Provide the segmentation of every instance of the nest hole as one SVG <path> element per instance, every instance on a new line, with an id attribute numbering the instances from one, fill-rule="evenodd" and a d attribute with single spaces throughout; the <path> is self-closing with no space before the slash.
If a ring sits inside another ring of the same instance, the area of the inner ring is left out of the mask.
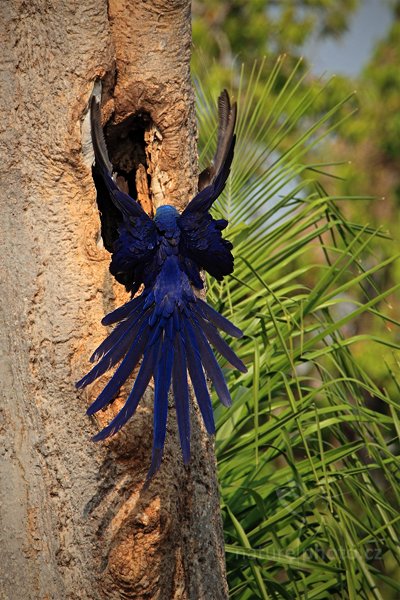
<path id="1" fill-rule="evenodd" d="M 117 182 L 120 188 L 134 199 L 138 199 L 138 194 L 136 174 L 142 164 L 145 172 L 147 174 L 146 149 L 145 138 L 145 132 L 149 130 L 152 124 L 151 116 L 144 112 L 140 112 L 129 117 L 120 123 L 116 124 L 109 122 L 104 126 L 104 132 L 110 160 L 117 175 Z M 147 183 L 150 188 L 150 177 L 147 175 Z"/>

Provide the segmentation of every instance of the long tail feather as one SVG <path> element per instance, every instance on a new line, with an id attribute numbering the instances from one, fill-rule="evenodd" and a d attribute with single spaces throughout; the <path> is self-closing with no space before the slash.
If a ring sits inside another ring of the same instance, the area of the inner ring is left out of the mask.
<path id="1" fill-rule="evenodd" d="M 147 481 L 154 475 L 159 468 L 161 464 L 162 457 L 165 440 L 168 408 L 168 395 L 171 382 L 174 357 L 174 351 L 171 339 L 166 337 L 161 347 L 159 363 L 155 371 L 154 411 L 153 422 L 153 441 L 152 460 L 150 468 L 147 475 Z"/>
<path id="2" fill-rule="evenodd" d="M 108 437 L 118 432 L 121 428 L 133 415 L 146 389 L 154 370 L 157 359 L 159 349 L 157 345 L 153 345 L 144 352 L 143 360 L 132 390 L 124 406 L 114 419 L 103 430 L 93 437 L 93 441 L 103 440 Z"/>
<path id="3" fill-rule="evenodd" d="M 136 380 L 124 406 L 112 421 L 94 437 L 95 441 L 102 440 L 116 433 L 134 413 L 151 377 L 155 378 L 153 430 L 153 448 L 151 465 L 147 477 L 148 481 L 160 467 L 165 442 L 168 407 L 168 394 L 172 382 L 181 448 L 185 465 L 190 461 L 190 413 L 189 406 L 188 371 L 207 432 L 212 435 L 216 432 L 211 400 L 205 373 L 209 376 L 222 403 L 226 406 L 231 406 L 231 398 L 223 375 L 210 344 L 237 369 L 244 372 L 246 367 L 219 334 L 216 327 L 223 329 L 231 335 L 239 336 L 242 332 L 204 302 L 198 299 L 180 301 L 170 313 L 169 301 L 167 294 L 159 305 L 151 296 L 134 299 L 111 313 L 104 320 L 107 324 L 118 322 L 110 334 L 94 353 L 92 359 L 98 361 L 89 373 L 78 382 L 77 387 L 83 387 L 92 382 L 121 360 L 113 376 L 86 412 L 90 415 L 96 413 L 113 401 L 143 355 L 142 362 Z"/>
<path id="4" fill-rule="evenodd" d="M 241 372 L 246 373 L 247 369 L 243 362 L 241 361 L 229 346 L 222 338 L 219 334 L 215 327 L 208 323 L 204 319 L 200 323 L 207 337 L 210 342 L 223 357 L 233 366 Z"/>
<path id="5" fill-rule="evenodd" d="M 126 339 L 126 337 L 130 337 L 136 335 L 140 323 L 143 322 L 143 314 L 134 313 L 132 316 L 120 322 L 113 330 L 110 334 L 95 351 L 90 358 L 90 362 L 94 362 L 99 360 L 111 351 Z"/>
<path id="6" fill-rule="evenodd" d="M 120 321 L 125 318 L 134 314 L 132 313 L 139 313 L 142 311 L 145 300 L 144 296 L 138 296 L 140 297 L 134 298 L 105 316 L 101 321 L 103 325 L 110 325 Z"/>
<path id="7" fill-rule="evenodd" d="M 221 402 L 227 407 L 231 406 L 232 402 L 223 374 L 208 342 L 197 321 L 193 320 L 195 337 L 197 341 L 201 356 L 201 359 L 205 369 L 213 383 L 217 394 Z"/>
<path id="8" fill-rule="evenodd" d="M 194 310 L 194 311 L 204 317 L 205 317 L 215 325 L 219 329 L 221 329 L 230 335 L 239 338 L 243 336 L 243 332 L 232 324 L 229 320 L 224 317 L 205 302 L 198 298 Z"/>
<path id="9" fill-rule="evenodd" d="M 196 397 L 204 422 L 207 431 L 210 435 L 215 433 L 215 427 L 214 418 L 211 400 L 204 373 L 201 363 L 201 358 L 196 339 L 193 329 L 189 321 L 185 322 L 185 338 L 188 367 L 189 372 Z"/>
<path id="10" fill-rule="evenodd" d="M 180 333 L 175 336 L 174 348 L 173 381 L 173 388 L 178 425 L 181 446 L 184 464 L 188 464 L 190 457 L 190 426 L 189 403 L 189 398 L 186 365 L 186 355 L 185 350 Z"/>
<path id="11" fill-rule="evenodd" d="M 118 363 L 120 359 L 124 357 L 138 335 L 140 328 L 145 320 L 146 316 L 144 314 L 139 320 L 132 323 L 131 328 L 126 331 L 120 336 L 114 336 L 115 329 L 103 343 L 105 344 L 113 337 L 112 343 L 100 360 L 81 380 L 76 383 L 77 389 L 82 389 L 88 385 Z M 98 350 L 96 350 L 93 356 L 97 355 Z"/>
<path id="12" fill-rule="evenodd" d="M 113 401 L 139 361 L 145 349 L 150 332 L 145 321 L 141 326 L 133 344 L 127 353 L 125 357 L 108 383 L 95 401 L 87 410 L 88 415 L 94 414 Z"/>

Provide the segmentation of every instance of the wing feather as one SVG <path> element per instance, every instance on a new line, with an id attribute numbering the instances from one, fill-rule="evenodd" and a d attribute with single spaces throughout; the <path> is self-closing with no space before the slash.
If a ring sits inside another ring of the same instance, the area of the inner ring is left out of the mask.
<path id="1" fill-rule="evenodd" d="M 180 216 L 178 223 L 181 231 L 180 250 L 185 271 L 195 286 L 201 288 L 202 283 L 198 275 L 198 269 L 203 269 L 219 280 L 233 271 L 233 257 L 231 252 L 232 246 L 230 242 L 222 237 L 222 230 L 226 228 L 228 222 L 222 219 L 216 221 L 208 212 L 214 202 L 224 189 L 229 173 L 234 154 L 235 140 L 234 130 L 236 122 L 236 102 L 231 106 L 228 94 L 225 89 L 218 99 L 219 115 L 219 123 L 217 147 L 213 162 L 200 176 L 199 192 L 191 201 Z"/>
<path id="2" fill-rule="evenodd" d="M 236 114 L 237 110 L 236 103 L 231 106 L 229 95 L 224 88 L 218 99 L 218 134 L 216 151 L 211 164 L 199 174 L 199 180 L 198 189 L 201 191 L 212 183 L 224 164 L 230 148 L 236 122 Z"/>
<path id="3" fill-rule="evenodd" d="M 103 238 L 106 249 L 113 253 L 110 271 L 120 283 L 124 284 L 127 290 L 133 293 L 145 282 L 145 273 L 150 272 L 148 268 L 155 256 L 158 240 L 157 228 L 153 220 L 147 215 L 138 202 L 119 189 L 112 176 L 112 165 L 108 155 L 101 122 L 100 99 L 93 94 L 91 101 L 91 132 L 95 158 L 93 169 L 93 176 L 97 192 L 97 200 L 101 216 Z"/>

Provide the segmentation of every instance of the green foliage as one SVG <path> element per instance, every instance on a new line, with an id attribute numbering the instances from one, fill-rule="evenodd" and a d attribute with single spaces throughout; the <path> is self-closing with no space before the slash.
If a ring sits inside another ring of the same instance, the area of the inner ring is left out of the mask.
<path id="1" fill-rule="evenodd" d="M 295 69 L 299 76 L 297 84 L 304 91 L 311 90 L 314 95 L 313 101 L 308 107 L 307 119 L 318 117 L 328 111 L 328 104 L 338 103 L 346 96 L 352 93 L 354 85 L 343 77 L 335 77 L 331 83 L 329 98 L 324 94 L 318 94 L 318 84 L 310 77 L 305 60 L 300 56 L 303 44 L 312 36 L 338 36 L 345 31 L 350 17 L 359 4 L 359 0 L 285 0 L 277 2 L 265 0 L 196 0 L 193 3 L 193 42 L 195 50 L 192 57 L 192 66 L 195 74 L 206 73 L 208 86 L 217 91 L 226 87 L 237 93 L 239 87 L 246 85 L 247 72 L 240 70 L 242 64 L 251 64 L 266 54 L 281 55 L 281 64 L 268 95 L 268 101 L 272 104 Z M 262 82 L 252 79 L 254 98 L 259 99 L 264 93 Z M 295 128 L 302 123 L 295 119 L 293 129 L 287 132 L 286 143 L 291 143 Z M 293 111 L 298 108 L 294 104 Z M 287 112 L 292 108 L 288 105 Z"/>
<path id="2" fill-rule="evenodd" d="M 396 353 L 397 345 L 370 333 L 359 334 L 354 326 L 360 315 L 398 327 L 388 313 L 385 301 L 397 286 L 379 292 L 375 283 L 377 274 L 396 259 L 395 255 L 369 264 L 365 259 L 370 243 L 383 233 L 345 219 L 339 201 L 325 193 L 317 174 L 333 168 L 331 163 L 309 163 L 308 155 L 333 128 L 335 120 L 346 118 L 342 103 L 334 105 L 315 123 L 309 118 L 319 94 L 329 97 L 329 88 L 303 90 L 299 73 L 282 79 L 282 60 L 274 65 L 263 64 L 248 75 L 242 72 L 238 95 L 238 141 L 229 183 L 215 211 L 231 220 L 228 235 L 235 247 L 235 270 L 233 276 L 221 283 L 208 281 L 208 299 L 245 332 L 245 338 L 231 343 L 248 367 L 248 373 L 239 375 L 225 367 L 234 401 L 231 410 L 216 405 L 218 458 L 231 597 L 243 600 L 258 598 L 321 599 L 398 598 L 400 587 L 398 583 L 400 522 L 398 482 L 399 386 L 392 372 L 388 372 L 397 395 L 380 388 L 355 358 L 354 348 L 372 348 L 378 360 L 386 344 Z M 197 90 L 201 156 L 205 163 L 214 150 L 206 142 L 215 136 L 215 95 L 209 93 L 208 81 L 203 80 L 204 88 Z"/>
<path id="3" fill-rule="evenodd" d="M 400 171 L 398 167 L 400 156 L 400 72 L 398 67 L 400 59 L 400 15 L 399 10 L 386 37 L 377 46 L 367 66 L 357 82 L 357 95 L 359 99 L 359 109 L 356 115 L 339 128 L 338 135 L 328 141 L 320 152 L 330 156 L 333 161 L 347 157 L 352 159 L 342 170 L 343 180 L 328 180 L 324 182 L 330 194 L 337 196 L 352 194 L 352 190 L 371 196 L 368 203 L 346 203 L 345 209 L 347 217 L 354 220 L 360 219 L 377 222 L 394 238 L 391 242 L 382 243 L 381 239 L 374 239 L 369 247 L 369 263 L 381 261 L 390 256 L 399 245 L 400 217 Z M 361 366 L 372 375 L 380 386 L 394 392 L 394 387 L 384 366 L 386 362 L 395 366 L 390 348 L 383 349 L 380 355 L 381 360 L 376 360 L 376 353 L 371 349 L 365 351 L 360 347 L 355 349 Z M 357 326 L 360 331 L 368 331 L 395 343 L 400 341 L 399 329 L 391 324 L 372 320 L 366 315 L 362 315 Z M 376 275 L 381 286 L 390 287 L 399 280 L 399 266 L 389 264 Z M 387 310 L 395 321 L 400 319 L 400 304 L 393 294 L 388 300 Z"/>
<path id="4" fill-rule="evenodd" d="M 400 155 L 400 72 L 399 68 L 400 58 L 400 16 L 392 25 L 386 38 L 379 43 L 372 58 L 361 76 L 359 83 L 359 91 L 361 108 L 358 118 L 354 120 L 351 129 L 342 131 L 344 138 L 353 143 L 362 143 L 373 138 L 375 152 L 380 155 L 382 162 L 388 164 L 399 159 Z"/>
<path id="5" fill-rule="evenodd" d="M 289 53 L 295 55 L 310 35 L 339 36 L 347 27 L 348 20 L 358 4 L 358 0 L 283 0 L 274 2 L 270 0 L 193 0 L 193 39 L 195 47 L 202 48 L 207 55 L 207 62 L 210 63 L 213 58 L 226 67 L 237 56 L 242 60 L 250 62 L 268 51 L 279 53 Z"/>

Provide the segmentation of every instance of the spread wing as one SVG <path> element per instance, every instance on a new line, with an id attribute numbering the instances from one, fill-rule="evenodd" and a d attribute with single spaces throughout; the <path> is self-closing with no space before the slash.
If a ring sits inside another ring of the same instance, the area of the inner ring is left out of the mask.
<path id="1" fill-rule="evenodd" d="M 229 95 L 224 88 L 218 99 L 218 128 L 217 147 L 211 164 L 202 171 L 199 176 L 198 188 L 199 192 L 212 183 L 224 164 L 229 151 L 233 136 L 236 120 L 236 103 L 231 107 Z"/>
<path id="2" fill-rule="evenodd" d="M 196 287 L 202 287 L 196 267 L 204 269 L 217 279 L 221 279 L 233 271 L 233 257 L 231 252 L 232 246 L 230 242 L 222 238 L 222 231 L 227 225 L 227 220 L 214 220 L 208 211 L 223 190 L 229 175 L 234 153 L 235 139 L 234 131 L 236 120 L 236 102 L 231 106 L 228 94 L 225 89 L 218 99 L 219 115 L 218 142 L 212 165 L 202 172 L 199 179 L 199 192 L 191 201 L 181 215 L 178 222 L 181 230 L 180 251 L 181 255 L 184 259 L 186 271 Z"/>
<path id="3" fill-rule="evenodd" d="M 137 201 L 119 189 L 112 176 L 112 165 L 109 159 L 101 124 L 100 101 L 94 94 L 91 99 L 91 131 L 95 160 L 92 170 L 97 193 L 97 201 L 101 215 L 102 235 L 106 249 L 112 253 L 110 271 L 120 283 L 124 284 L 127 290 L 135 293 L 142 283 L 148 284 L 152 271 L 149 267 L 154 260 L 158 241 L 158 236 L 155 223 L 143 210 Z"/>

